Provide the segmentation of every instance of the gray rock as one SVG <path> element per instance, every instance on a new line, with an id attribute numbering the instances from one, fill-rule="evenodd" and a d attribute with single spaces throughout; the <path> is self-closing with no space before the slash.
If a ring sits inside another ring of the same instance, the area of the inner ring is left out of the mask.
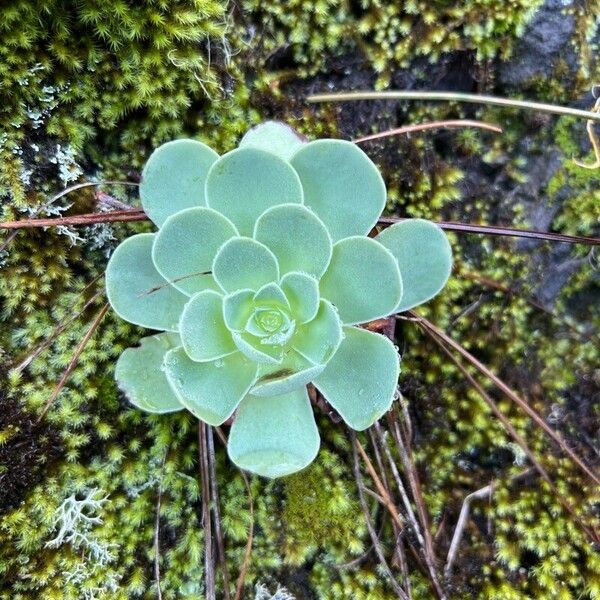
<path id="1" fill-rule="evenodd" d="M 511 59 L 498 65 L 498 81 L 501 86 L 519 88 L 537 76 L 551 76 L 558 59 L 565 60 L 574 74 L 577 68 L 578 59 L 571 45 L 571 41 L 574 34 L 576 25 L 574 16 L 565 14 L 564 10 L 572 4 L 572 0 L 547 0 L 538 10 L 532 20 L 528 25 L 523 36 L 517 43 Z"/>

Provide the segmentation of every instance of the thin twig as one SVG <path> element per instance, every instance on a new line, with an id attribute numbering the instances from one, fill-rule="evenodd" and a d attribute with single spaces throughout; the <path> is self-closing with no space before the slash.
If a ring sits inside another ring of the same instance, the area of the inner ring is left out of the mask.
<path id="1" fill-rule="evenodd" d="M 483 499 L 487 497 L 491 499 L 492 494 L 498 486 L 500 482 L 496 481 L 478 490 L 467 495 L 464 499 L 451 542 L 444 571 L 444 575 L 447 579 L 450 575 L 452 568 L 465 527 L 468 519 L 471 502 L 477 499 Z M 514 476 L 510 481 L 513 482 L 523 478 L 531 474 L 534 469 L 530 468 L 525 471 Z"/>
<path id="2" fill-rule="evenodd" d="M 16 236 L 19 230 L 15 230 L 11 232 L 0 246 L 0 253 L 1 253 L 7 248 L 10 243 Z"/>
<path id="3" fill-rule="evenodd" d="M 161 586 L 160 581 L 160 512 L 162 496 L 162 483 L 165 464 L 168 452 L 168 447 L 165 451 L 162 461 L 157 496 L 155 520 L 154 547 L 154 572 L 157 590 L 157 600 L 162 600 Z"/>
<path id="4" fill-rule="evenodd" d="M 454 120 L 446 120 L 429 122 L 405 126 L 397 128 L 391 129 L 352 140 L 355 143 L 360 143 L 392 136 L 434 129 L 447 128 L 478 128 L 498 133 L 502 133 L 502 128 L 496 125 L 476 120 L 460 119 Z"/>
<path id="5" fill-rule="evenodd" d="M 214 441 L 212 427 L 206 426 L 208 457 L 208 461 L 210 480 L 211 503 L 213 511 L 215 535 L 216 539 L 220 565 L 222 573 L 224 590 L 223 595 L 225 600 L 230 600 L 230 589 L 229 576 L 226 561 L 225 547 L 224 542 L 221 524 L 220 505 L 216 475 Z"/>
<path id="6" fill-rule="evenodd" d="M 594 530 L 585 525 L 576 512 L 553 482 L 550 476 L 546 470 L 537 459 L 525 440 L 516 430 L 512 424 L 485 390 L 452 353 L 445 344 L 442 339 L 438 338 L 430 331 L 423 327 L 424 331 L 429 335 L 451 360 L 469 383 L 478 393 L 501 423 L 512 438 L 526 455 L 536 470 L 546 482 L 561 505 L 573 518 L 592 542 L 598 541 L 598 536 Z"/>
<path id="7" fill-rule="evenodd" d="M 392 525 L 396 541 L 394 552 L 397 562 L 400 566 L 403 578 L 403 584 L 408 596 L 411 597 L 412 595 L 407 563 L 404 548 L 404 530 L 398 527 L 395 521 L 392 520 Z M 385 487 L 387 493 L 391 496 L 391 489 L 381 455 L 381 453 L 374 434 L 373 428 L 369 428 L 368 431 L 378 468 L 381 475 L 382 482 Z"/>
<path id="8" fill-rule="evenodd" d="M 356 446 L 366 466 L 368 471 L 384 502 L 386 507 L 392 518 L 400 528 L 401 530 L 404 528 L 404 524 L 399 514 L 398 510 L 394 504 L 390 496 L 383 485 L 373 466 L 373 465 L 360 442 L 356 438 Z"/>
<path id="9" fill-rule="evenodd" d="M 250 558 L 252 550 L 254 531 L 254 503 L 252 491 L 249 480 L 244 470 L 238 469 L 246 488 L 248 497 L 250 524 L 248 534 L 248 538 L 245 549 L 242 565 L 240 569 L 236 586 L 235 600 L 242 600 L 245 578 L 250 562 Z M 215 427 L 216 431 L 219 438 L 225 447 L 227 447 L 227 438 L 220 427 Z"/>
<path id="10" fill-rule="evenodd" d="M 55 341 L 59 335 L 65 331 L 68 326 L 82 316 L 89 307 L 96 302 L 98 298 L 104 294 L 104 289 L 95 293 L 84 305 L 81 310 L 65 319 L 58 324 L 49 336 L 11 370 L 19 374 L 38 356 Z M 78 295 L 73 306 L 90 286 L 97 282 L 99 278 L 103 276 L 103 273 L 96 277 L 88 284 L 85 287 Z"/>
<path id="11" fill-rule="evenodd" d="M 99 223 L 143 221 L 150 219 L 142 209 L 128 209 L 84 214 L 65 217 L 60 217 L 37 219 L 25 219 L 14 221 L 0 222 L 0 229 L 14 229 L 59 226 L 87 226 Z M 600 238 L 580 236 L 573 236 L 556 233 L 522 229 L 501 226 L 477 225 L 455 222 L 446 222 L 432 221 L 445 230 L 473 234 L 514 237 L 595 246 L 600 244 Z M 381 217 L 378 221 L 378 225 L 389 226 L 408 219 L 396 217 Z"/>
<path id="12" fill-rule="evenodd" d="M 391 411 L 388 415 L 388 422 L 402 461 L 416 507 L 423 534 L 424 544 L 423 549 L 433 578 L 441 592 L 441 586 L 437 579 L 436 560 L 431 533 L 430 521 L 427 512 L 423 498 L 418 474 L 415 467 L 410 448 L 403 438 L 398 423 L 395 419 L 395 411 Z"/>
<path id="13" fill-rule="evenodd" d="M 208 464 L 208 458 L 207 435 L 206 430 L 209 426 L 200 420 L 198 423 L 198 435 L 199 467 L 202 491 L 202 522 L 204 533 L 204 560 L 205 592 L 206 600 L 216 600 L 215 573 L 211 516 L 210 470 Z"/>
<path id="14" fill-rule="evenodd" d="M 144 221 L 149 219 L 146 213 L 141 209 L 126 209 L 122 210 L 105 211 L 62 217 L 24 219 L 13 221 L 8 221 L 0 223 L 0 229 L 13 229 L 62 226 L 87 226 L 99 223 L 119 222 L 140 221 Z"/>
<path id="15" fill-rule="evenodd" d="M 530 418 L 549 435 L 580 469 L 596 484 L 600 486 L 600 479 L 568 446 L 559 433 L 555 431 L 515 392 L 488 368 L 454 340 L 426 319 L 413 311 L 409 311 L 410 315 L 419 319 L 418 322 L 428 329 L 452 348 L 458 352 L 482 373 L 492 380 L 497 387 L 502 390 L 505 395 L 523 409 Z"/>
<path id="16" fill-rule="evenodd" d="M 434 221 L 439 227 L 447 231 L 452 231 L 473 234 L 514 237 L 547 241 L 589 245 L 595 246 L 600 245 L 600 238 L 579 236 L 573 236 L 556 233 L 514 228 L 502 226 L 484 225 L 478 225 L 455 222 L 444 222 Z M 380 217 L 378 224 L 388 226 L 406 220 L 411 220 L 406 218 L 388 217 Z"/>
<path id="17" fill-rule="evenodd" d="M 566 115 L 588 119 L 595 121 L 600 121 L 600 114 L 588 111 L 550 104 L 484 95 L 441 91 L 408 91 L 400 90 L 376 91 L 366 90 L 364 91 L 342 92 L 315 94 L 308 97 L 307 101 L 312 103 L 327 102 L 337 102 L 367 100 L 414 100 L 437 101 L 451 101 L 462 102 L 509 107 L 561 115 Z"/>
<path id="18" fill-rule="evenodd" d="M 593 170 L 600 168 L 600 145 L 594 129 L 595 124 L 593 120 L 588 120 L 586 128 L 593 150 L 595 156 L 595 160 L 593 163 L 589 164 L 581 162 L 575 159 L 572 160 L 576 165 L 582 168 Z M 596 101 L 594 106 L 590 111 L 594 113 L 600 113 L 600 97 Z"/>
<path id="19" fill-rule="evenodd" d="M 374 427 L 379 443 L 383 449 L 389 464 L 405 508 L 408 520 L 421 548 L 422 554 L 424 559 L 431 584 L 438 598 L 445 600 L 446 596 L 442 588 L 437 575 L 436 568 L 432 554 L 427 551 L 426 543 L 418 521 L 415 514 L 409 497 L 401 478 L 390 448 L 385 438 L 381 425 L 376 421 Z"/>
<path id="20" fill-rule="evenodd" d="M 89 187 L 96 187 L 106 185 L 118 185 L 134 187 L 139 187 L 140 184 L 136 182 L 113 180 L 106 180 L 104 181 L 79 183 L 69 187 L 54 195 L 46 204 L 51 204 L 62 197 L 77 190 Z"/>
<path id="21" fill-rule="evenodd" d="M 36 421 L 36 424 L 42 420 L 53 403 L 56 399 L 71 375 L 85 347 L 109 309 L 109 305 L 107 302 L 98 313 L 84 337 L 78 345 L 72 358 L 59 382 L 55 388 L 51 396 L 44 406 Z"/>
<path id="22" fill-rule="evenodd" d="M 354 431 L 350 430 L 353 447 L 353 455 L 354 473 L 357 485 L 359 500 L 365 519 L 366 524 L 376 553 L 381 566 L 390 582 L 391 585 L 398 598 L 402 600 L 409 600 L 408 596 L 395 579 L 385 558 L 381 544 L 372 522 L 367 504 L 364 495 L 364 485 L 358 458 L 358 452 L 359 444 Z"/>

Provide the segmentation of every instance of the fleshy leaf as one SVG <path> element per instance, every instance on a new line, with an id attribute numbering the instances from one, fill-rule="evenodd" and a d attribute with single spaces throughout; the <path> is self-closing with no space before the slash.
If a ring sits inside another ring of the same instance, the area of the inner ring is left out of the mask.
<path id="1" fill-rule="evenodd" d="M 289 302 L 285 294 L 279 286 L 274 281 L 266 284 L 255 293 L 254 301 L 257 305 L 266 304 L 270 305 L 273 304 L 289 308 Z"/>
<path id="2" fill-rule="evenodd" d="M 248 395 L 242 400 L 236 413 L 229 437 L 228 452 L 230 459 L 239 467 L 262 476 L 271 478 L 283 476 L 299 471 L 312 462 L 318 453 L 320 439 L 306 389 L 303 387 L 283 395 L 264 397 Z"/>
<path id="3" fill-rule="evenodd" d="M 401 299 L 403 286 L 397 262 L 389 250 L 371 238 L 355 236 L 341 240 L 334 245 L 331 263 L 320 282 L 321 296 L 331 301 L 338 311 L 343 324 L 356 324 L 387 316 L 393 312 Z"/>
<path id="4" fill-rule="evenodd" d="M 399 374 L 399 357 L 393 344 L 384 336 L 354 327 L 344 327 L 345 336 L 339 348 L 327 365 L 324 372 L 313 380 L 314 384 L 350 427 L 360 431 L 369 427 L 389 409 L 393 400 Z"/>
<path id="5" fill-rule="evenodd" d="M 209 169 L 219 157 L 217 153 L 206 145 L 198 141 L 187 139 L 180 139 L 162 145 L 153 152 L 143 169 L 140 190 L 141 203 L 145 211 L 153 222 L 160 227 L 170 215 L 191 207 L 205 205 L 205 183 Z"/>
<path id="6" fill-rule="evenodd" d="M 213 265 L 213 277 L 225 292 L 231 292 L 242 289 L 251 289 L 257 291 L 266 283 L 275 282 L 279 279 L 279 270 L 277 260 L 274 255 L 267 247 L 253 239 L 240 237 L 232 239 L 225 243 L 216 256 Z"/>
<path id="7" fill-rule="evenodd" d="M 250 147 L 262 149 L 276 155 L 285 160 L 289 160 L 298 148 L 306 143 L 306 139 L 287 124 L 279 121 L 266 121 L 255 126 L 248 130 L 239 143 L 239 147 Z"/>
<path id="8" fill-rule="evenodd" d="M 325 271 L 331 258 L 332 246 L 331 238 L 324 224 L 311 210 L 301 205 L 282 205 L 269 208 L 257 220 L 254 231 L 254 238 L 261 242 L 271 249 L 279 261 L 281 274 L 293 271 L 305 272 L 319 278 Z"/>
<path id="9" fill-rule="evenodd" d="M 178 335 L 173 333 L 162 333 L 157 335 L 141 338 L 139 347 L 126 349 L 120 356 L 116 364 L 115 376 L 118 386 L 132 404 L 143 411 L 154 413 L 168 413 L 177 411 L 183 408 L 170 386 L 162 369 L 165 354 L 174 347 L 180 346 L 180 340 Z"/>
<path id="10" fill-rule="evenodd" d="M 246 395 L 256 378 L 257 366 L 237 352 L 211 362 L 195 362 L 189 358 L 183 348 L 177 348 L 167 353 L 165 360 L 166 375 L 181 404 L 199 419 L 213 426 L 218 426 L 229 418 L 241 400 Z"/>
<path id="11" fill-rule="evenodd" d="M 452 251 L 447 238 L 443 230 L 430 221 L 419 219 L 409 219 L 395 224 L 381 232 L 375 239 L 391 251 L 398 262 L 404 286 L 403 297 L 394 312 L 404 311 L 423 303 L 432 298 L 444 287 L 450 275 L 452 267 Z"/>
<path id="12" fill-rule="evenodd" d="M 299 323 L 305 323 L 315 318 L 316 313 L 319 309 L 319 285 L 314 277 L 301 273 L 291 272 L 285 274 L 281 279 L 280 285 L 288 300 L 293 314 Z"/>
<path id="13" fill-rule="evenodd" d="M 232 331 L 243 331 L 246 323 L 252 313 L 254 308 L 253 301 L 255 294 L 254 290 L 243 289 L 234 292 L 224 297 L 223 304 L 223 315 L 226 326 Z"/>
<path id="14" fill-rule="evenodd" d="M 184 308 L 180 322 L 180 333 L 183 346 L 190 358 L 195 361 L 211 361 L 235 352 L 236 348 L 230 332 L 225 324 L 223 316 L 223 297 L 219 293 L 212 290 L 205 290 L 192 297 Z"/>
<path id="15" fill-rule="evenodd" d="M 257 380 L 250 393 L 256 396 L 267 396 L 284 394 L 307 385 L 319 374 L 324 370 L 325 366 L 320 364 L 315 364 L 311 362 L 294 350 L 290 349 L 285 354 L 282 363 L 278 365 L 260 365 Z"/>
<path id="16" fill-rule="evenodd" d="M 283 356 L 283 351 L 281 346 L 274 346 L 266 344 L 262 345 L 255 337 L 245 333 L 232 332 L 232 337 L 238 349 L 247 357 L 254 362 L 268 364 L 279 364 Z"/>
<path id="17" fill-rule="evenodd" d="M 106 288 L 108 300 L 115 311 L 120 317 L 131 323 L 152 329 L 178 331 L 179 318 L 184 307 L 189 298 L 167 283 L 155 268 L 151 255 L 155 234 L 138 234 L 124 240 L 116 249 L 109 260 L 106 270 Z"/>
<path id="18" fill-rule="evenodd" d="M 234 150 L 224 155 L 215 162 L 208 174 L 206 184 L 207 205 L 221 212 L 235 224 L 241 235 L 251 236 L 256 219 L 268 208 L 275 205 L 289 203 L 303 204 L 303 191 L 298 175 L 288 162 L 271 153 L 255 148 L 246 147 Z"/>
<path id="19" fill-rule="evenodd" d="M 300 148 L 291 159 L 291 163 L 298 173 L 304 190 L 304 203 L 315 211 L 325 224 L 334 242 L 340 239 L 355 235 L 365 235 L 375 225 L 385 205 L 386 199 L 386 188 L 378 169 L 364 152 L 353 143 L 342 140 L 325 139 L 311 142 Z"/>
<path id="20" fill-rule="evenodd" d="M 181 211 L 167 218 L 155 238 L 152 253 L 152 258 L 157 269 L 173 286 L 189 296 L 206 289 L 218 289 L 211 274 L 214 257 L 221 246 L 229 239 L 237 235 L 237 231 L 231 222 L 218 212 L 205 207 L 196 207 Z"/>
<path id="21" fill-rule="evenodd" d="M 326 300 L 321 300 L 318 313 L 314 319 L 298 328 L 298 330 L 291 343 L 297 351 L 313 363 L 325 365 L 338 349 L 342 339 L 342 326 L 337 312 L 330 302 Z"/>

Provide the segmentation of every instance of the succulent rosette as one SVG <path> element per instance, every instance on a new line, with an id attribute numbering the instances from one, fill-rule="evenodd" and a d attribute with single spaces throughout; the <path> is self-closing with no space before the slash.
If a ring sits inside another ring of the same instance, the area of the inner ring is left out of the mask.
<path id="1" fill-rule="evenodd" d="M 162 414 L 185 408 L 207 424 L 217 426 L 233 417 L 228 446 L 229 457 L 237 466 L 269 478 L 290 474 L 307 466 L 318 453 L 319 437 L 306 386 L 311 382 L 352 429 L 364 430 L 390 409 L 399 375 L 399 356 L 393 344 L 385 337 L 357 325 L 413 307 L 431 298 L 445 285 L 451 269 L 451 251 L 444 232 L 426 220 L 407 220 L 388 228 L 374 238 L 366 237 L 377 221 L 386 203 L 386 189 L 379 171 L 363 151 L 349 141 L 326 139 L 308 142 L 284 123 L 268 122 L 249 130 L 238 148 L 221 156 L 201 142 L 185 139 L 166 143 L 155 150 L 144 167 L 140 191 L 142 205 L 159 232 L 135 235 L 123 241 L 111 256 L 105 276 L 109 302 L 122 319 L 163 333 L 141 339 L 141 346 L 125 350 L 116 364 L 116 379 L 129 400 L 140 409 Z"/>

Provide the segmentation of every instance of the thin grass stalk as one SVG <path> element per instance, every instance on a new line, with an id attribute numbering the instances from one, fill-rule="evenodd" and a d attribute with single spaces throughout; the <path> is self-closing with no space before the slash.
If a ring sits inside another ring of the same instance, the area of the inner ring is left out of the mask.
<path id="1" fill-rule="evenodd" d="M 351 441 L 352 439 L 354 474 L 357 484 L 359 500 L 365 519 L 366 525 L 379 561 L 397 597 L 401 600 L 410 600 L 395 578 L 386 560 L 379 538 L 371 520 L 370 513 L 364 495 L 364 484 L 360 468 L 358 454 L 358 441 L 355 432 L 350 430 Z"/>
<path id="2" fill-rule="evenodd" d="M 100 310 L 90 326 L 84 337 L 78 345 L 64 373 L 49 399 L 44 406 L 36 421 L 36 424 L 40 423 L 54 402 L 65 385 L 76 366 L 79 359 L 85 347 L 95 332 L 109 309 L 109 305 L 107 302 Z"/>
<path id="3" fill-rule="evenodd" d="M 428 122 L 405 126 L 387 130 L 351 140 L 355 143 L 361 143 L 398 135 L 407 134 L 435 129 L 446 128 L 478 128 L 497 133 L 502 133 L 502 128 L 496 125 L 481 121 L 465 119 L 459 119 L 455 120 L 448 120 Z"/>
<path id="4" fill-rule="evenodd" d="M 416 322 L 421 323 L 439 338 L 459 353 L 479 371 L 488 377 L 505 395 L 519 406 L 534 422 L 538 426 L 544 430 L 558 445 L 562 450 L 595 484 L 600 485 L 600 478 L 579 458 L 575 452 L 570 449 L 560 434 L 552 429 L 537 412 L 528 405 L 522 398 L 487 367 L 443 331 L 433 325 L 430 321 L 411 310 L 409 313 L 412 317 L 416 318 Z"/>
<path id="5" fill-rule="evenodd" d="M 600 114 L 590 111 L 544 103 L 485 95 L 443 91 L 417 91 L 395 90 L 379 91 L 365 90 L 363 91 L 341 92 L 314 94 L 307 97 L 307 101 L 311 103 L 356 101 L 365 100 L 410 100 L 443 101 L 481 104 L 529 110 L 564 116 L 564 115 L 587 119 L 596 122 L 600 122 Z"/>
<path id="6" fill-rule="evenodd" d="M 204 572 L 205 594 L 206 600 L 216 600 L 215 567 L 214 561 L 213 536 L 211 518 L 211 511 L 210 472 L 208 464 L 208 456 L 207 435 L 206 430 L 208 426 L 204 422 L 198 421 L 198 440 L 199 468 L 202 497 L 202 523 L 204 534 Z"/>
<path id="7" fill-rule="evenodd" d="M 214 528 L 217 545 L 218 556 L 223 580 L 223 596 L 224 600 L 230 600 L 230 587 L 229 576 L 227 567 L 224 541 L 221 523 L 220 505 L 216 473 L 216 465 L 213 432 L 211 426 L 206 426 L 206 434 L 208 455 L 207 453 L 210 481 L 211 504 L 214 520 Z"/>
<path id="8" fill-rule="evenodd" d="M 597 533 L 582 522 L 575 510 L 563 496 L 554 483 L 546 470 L 537 459 L 532 451 L 524 439 L 516 430 L 512 424 L 485 390 L 452 353 L 446 345 L 430 331 L 423 327 L 426 332 L 444 352 L 452 362 L 460 371 L 463 376 L 468 382 L 477 392 L 493 413 L 497 417 L 511 437 L 527 456 L 535 469 L 546 482 L 561 505 L 565 510 L 577 523 L 592 542 L 598 542 L 599 540 Z"/>
<path id="9" fill-rule="evenodd" d="M 384 435 L 383 429 L 379 423 L 375 422 L 373 426 L 380 444 L 384 451 L 403 502 L 407 515 L 408 521 L 419 543 L 424 560 L 427 568 L 426 570 L 434 592 L 440 600 L 446 600 L 447 597 L 439 581 L 436 569 L 435 559 L 428 550 L 419 522 L 415 514 L 409 497 L 401 478 L 396 464 Z"/>

